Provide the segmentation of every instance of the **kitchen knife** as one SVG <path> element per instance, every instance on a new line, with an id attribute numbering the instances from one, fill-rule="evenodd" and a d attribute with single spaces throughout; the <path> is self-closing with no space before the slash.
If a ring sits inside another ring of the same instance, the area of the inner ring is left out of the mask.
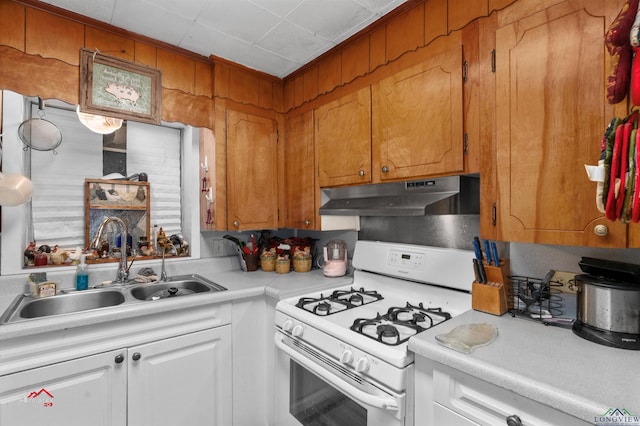
<path id="1" fill-rule="evenodd" d="M 492 256 L 490 248 L 489 240 L 484 240 L 484 244 L 486 259 L 488 265 L 491 265 L 492 263 Z"/>
<path id="2" fill-rule="evenodd" d="M 486 272 L 483 265 L 482 260 L 477 259 L 473 259 L 474 265 L 474 271 L 475 269 L 477 276 L 478 274 L 478 280 L 476 280 L 480 283 L 487 283 Z"/>
<path id="3" fill-rule="evenodd" d="M 500 258 L 499 254 L 495 241 L 491 241 L 490 243 L 492 255 L 495 265 L 495 266 L 499 266 L 500 264 Z"/>
<path id="4" fill-rule="evenodd" d="M 481 261 L 483 260 L 483 257 L 480 245 L 480 241 L 478 237 L 474 237 L 473 242 L 473 246 L 476 258 L 477 259 Z"/>

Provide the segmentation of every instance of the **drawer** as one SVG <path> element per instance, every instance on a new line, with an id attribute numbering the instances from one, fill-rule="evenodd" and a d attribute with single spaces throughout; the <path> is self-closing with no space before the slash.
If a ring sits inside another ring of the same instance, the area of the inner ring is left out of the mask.
<path id="1" fill-rule="evenodd" d="M 433 397 L 435 405 L 434 414 L 439 412 L 444 415 L 442 410 L 436 408 L 438 404 L 472 421 L 471 423 L 456 423 L 454 424 L 505 425 L 507 417 L 515 415 L 521 419 L 522 425 L 541 426 L 585 426 L 590 424 L 560 411 L 517 394 L 438 363 L 434 363 L 433 378 L 434 391 Z"/>

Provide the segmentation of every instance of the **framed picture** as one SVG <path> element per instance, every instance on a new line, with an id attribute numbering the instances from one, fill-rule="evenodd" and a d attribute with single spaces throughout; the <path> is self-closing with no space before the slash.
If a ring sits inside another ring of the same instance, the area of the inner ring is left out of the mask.
<path id="1" fill-rule="evenodd" d="M 81 112 L 156 124 L 160 124 L 162 99 L 161 74 L 160 70 L 105 55 L 97 51 L 92 51 L 88 49 L 81 49 L 80 68 L 80 108 Z"/>

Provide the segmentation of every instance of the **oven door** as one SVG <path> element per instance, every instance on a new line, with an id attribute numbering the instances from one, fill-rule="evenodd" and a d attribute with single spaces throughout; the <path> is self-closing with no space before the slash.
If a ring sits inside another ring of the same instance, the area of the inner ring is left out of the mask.
<path id="1" fill-rule="evenodd" d="M 399 394 L 369 383 L 352 371 L 313 348 L 278 331 L 275 335 L 275 342 L 278 349 L 276 379 L 275 410 L 275 426 L 318 426 L 322 425 L 377 426 L 406 426 L 405 419 L 406 393 Z"/>

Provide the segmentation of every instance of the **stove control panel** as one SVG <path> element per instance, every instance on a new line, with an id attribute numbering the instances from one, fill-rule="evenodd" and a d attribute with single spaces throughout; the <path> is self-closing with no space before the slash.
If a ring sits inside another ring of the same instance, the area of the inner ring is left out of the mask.
<path id="1" fill-rule="evenodd" d="M 407 251 L 394 249 L 390 249 L 387 262 L 388 266 L 406 268 L 416 270 L 423 270 L 425 263 L 425 257 L 424 253 Z"/>

